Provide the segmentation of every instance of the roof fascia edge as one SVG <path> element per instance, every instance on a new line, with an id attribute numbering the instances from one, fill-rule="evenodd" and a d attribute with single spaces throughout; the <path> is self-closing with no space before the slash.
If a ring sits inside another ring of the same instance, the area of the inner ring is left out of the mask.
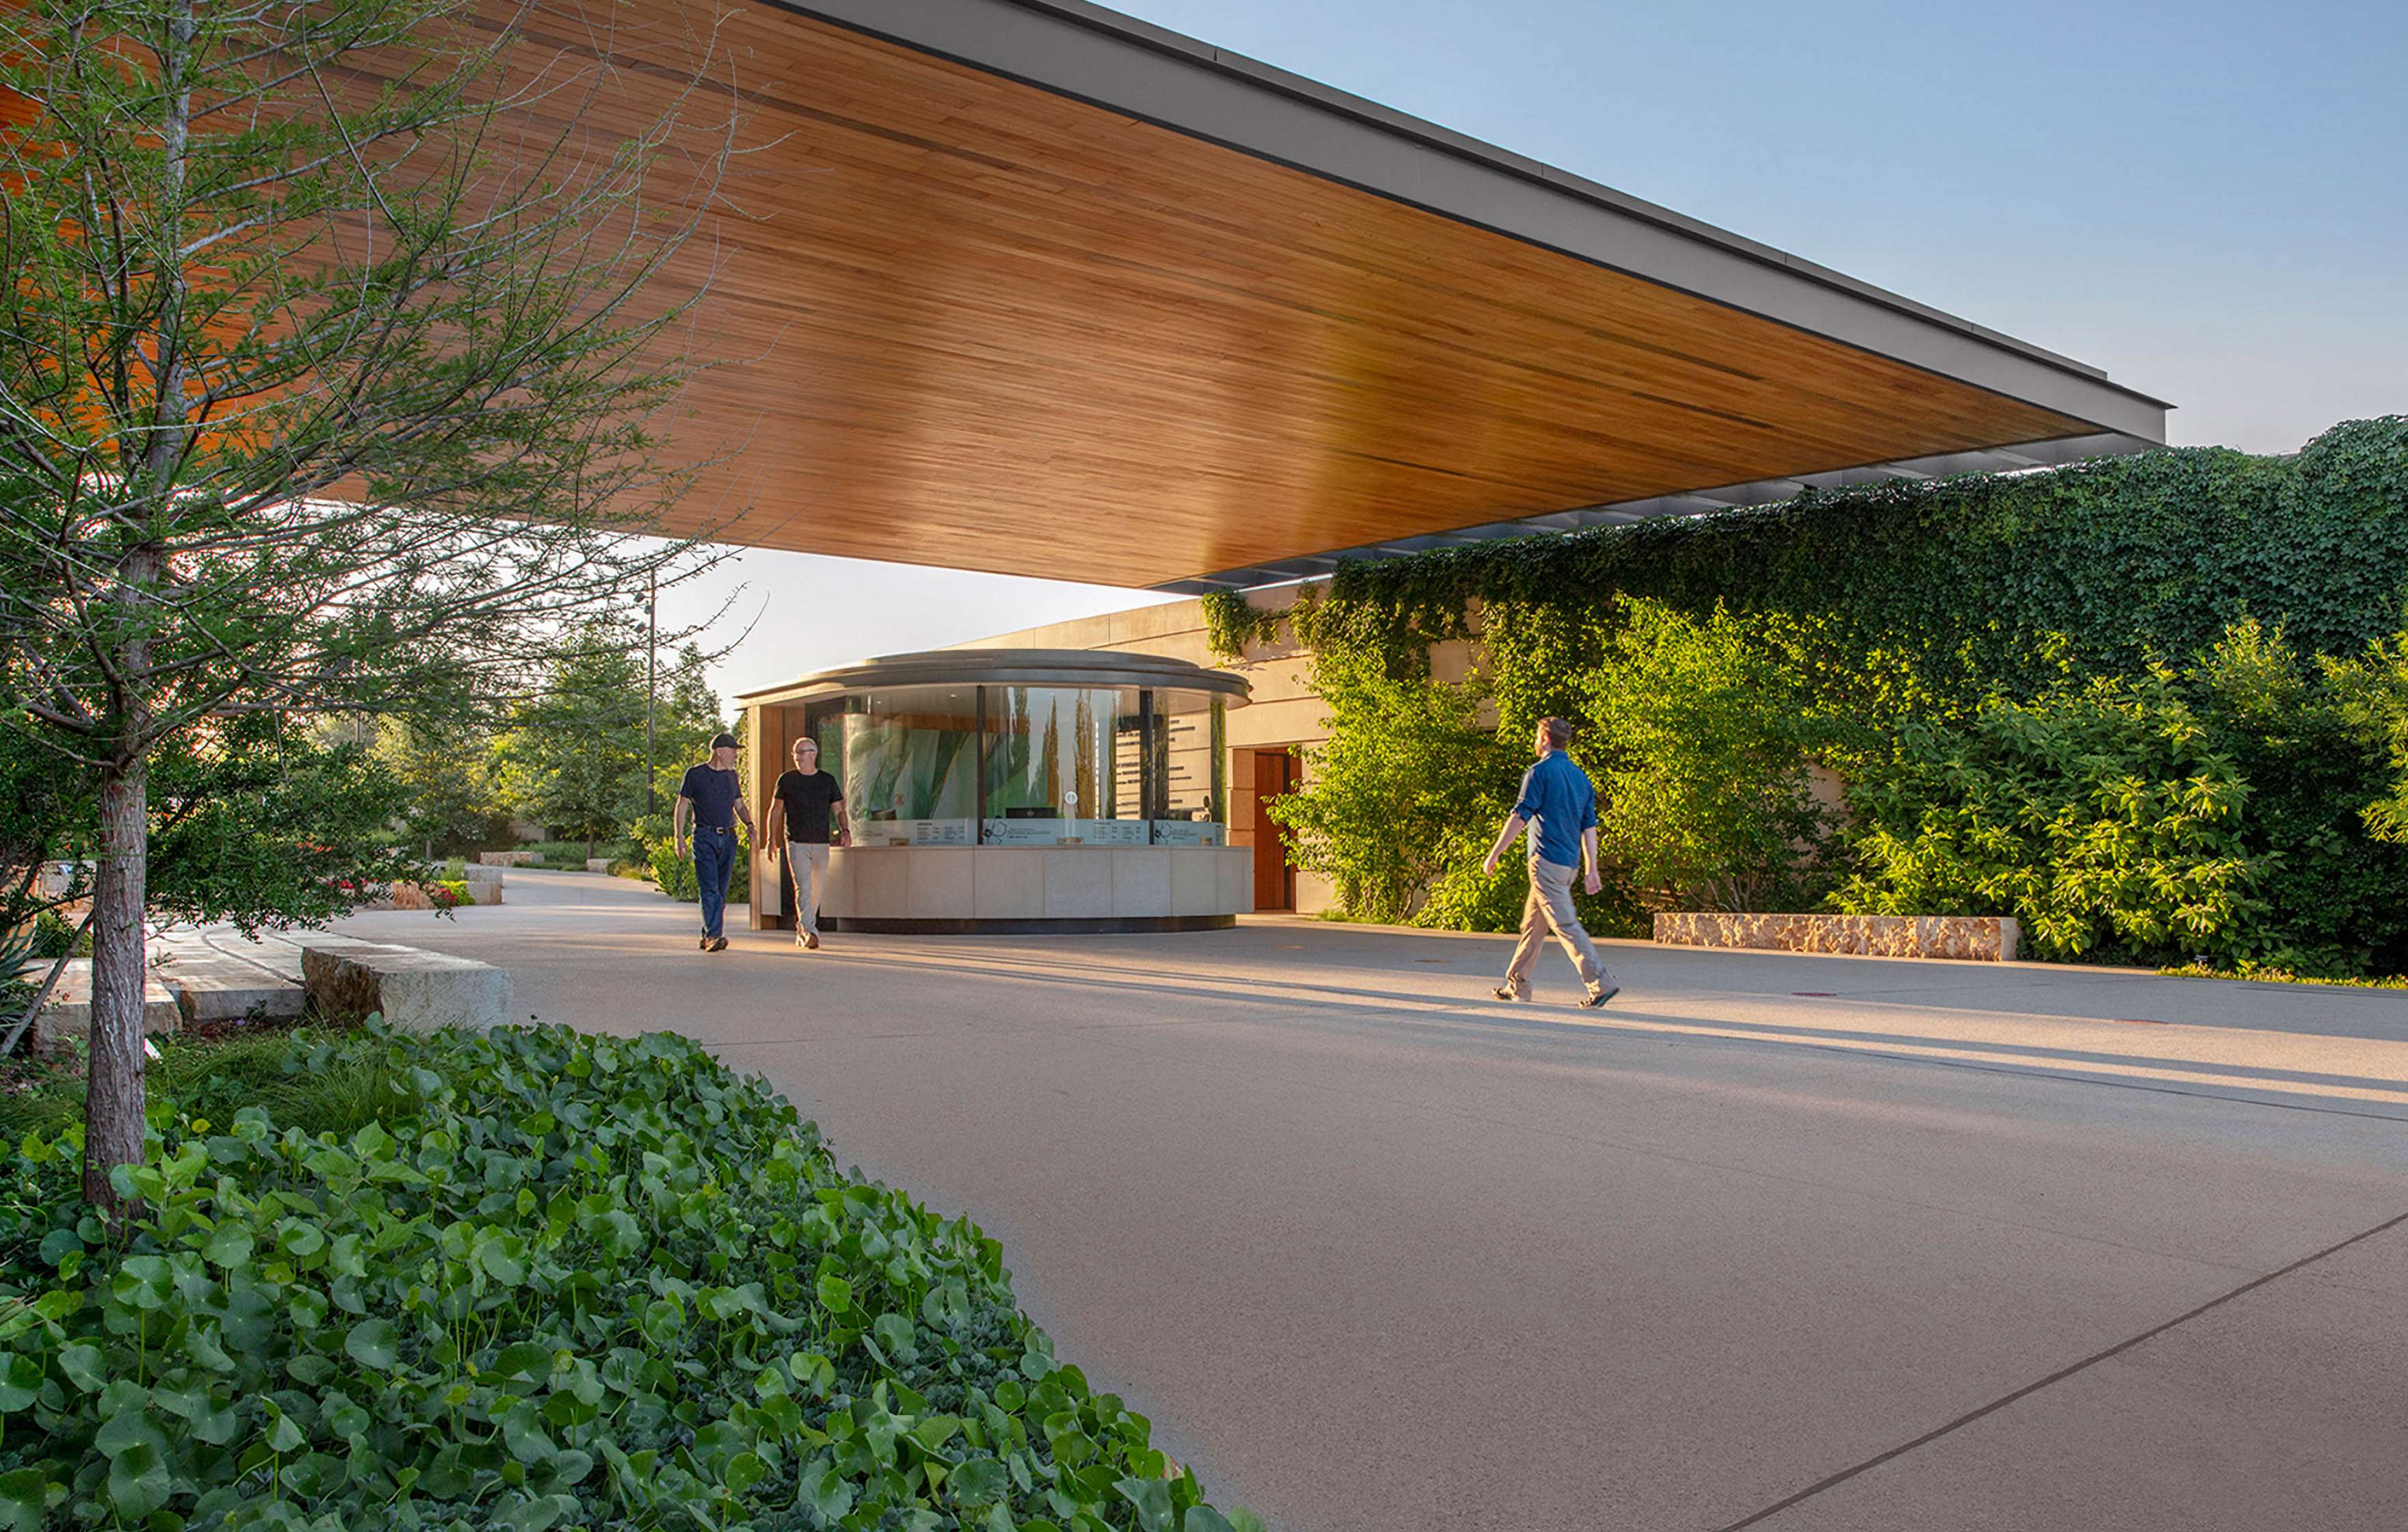
<path id="1" fill-rule="evenodd" d="M 1259 63 L 1079 0 L 759 0 L 764 4 L 902 45 L 1531 243 L 2112 430 L 2162 442 L 2167 403 L 2114 383 L 2098 369 L 1557 169 Z"/>

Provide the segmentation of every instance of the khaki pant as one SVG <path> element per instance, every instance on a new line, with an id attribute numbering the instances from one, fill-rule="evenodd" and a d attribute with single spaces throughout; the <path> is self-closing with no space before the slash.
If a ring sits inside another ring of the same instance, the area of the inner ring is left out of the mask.
<path id="1" fill-rule="evenodd" d="M 798 935 L 817 933 L 820 897 L 828 874 L 830 845 L 823 843 L 802 843 L 789 841 L 787 849 L 790 872 L 795 888 L 796 931 Z"/>
<path id="2" fill-rule="evenodd" d="M 1524 912 L 1519 939 L 1506 973 L 1506 984 L 1519 998 L 1528 998 L 1530 974 L 1550 930 L 1576 966 L 1587 993 L 1594 995 L 1612 982 L 1592 941 L 1579 921 L 1570 895 L 1575 868 L 1532 858 L 1528 864 L 1530 887 Z"/>

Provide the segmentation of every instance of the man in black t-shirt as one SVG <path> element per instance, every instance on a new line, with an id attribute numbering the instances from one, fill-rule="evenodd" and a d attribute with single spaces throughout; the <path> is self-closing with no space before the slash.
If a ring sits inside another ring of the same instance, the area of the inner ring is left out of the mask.
<path id="1" fill-rule="evenodd" d="M 847 845 L 849 837 L 841 787 L 836 777 L 819 768 L 817 741 L 806 737 L 795 741 L 792 752 L 795 768 L 780 776 L 767 814 L 767 844 L 775 845 L 783 838 L 796 893 L 796 947 L 816 951 L 821 944 L 818 924 L 819 895 L 827 877 L 830 845 Z"/>
<path id="2" fill-rule="evenodd" d="M 750 834 L 754 828 L 737 768 L 739 748 L 734 737 L 722 732 L 712 739 L 710 762 L 691 766 L 682 779 L 673 811 L 673 834 L 678 856 L 685 857 L 688 816 L 694 818 L 693 855 L 696 872 L 703 923 L 700 947 L 709 952 L 724 951 L 727 945 L 723 927 L 724 903 L 736 860 L 734 825 L 739 819 Z"/>

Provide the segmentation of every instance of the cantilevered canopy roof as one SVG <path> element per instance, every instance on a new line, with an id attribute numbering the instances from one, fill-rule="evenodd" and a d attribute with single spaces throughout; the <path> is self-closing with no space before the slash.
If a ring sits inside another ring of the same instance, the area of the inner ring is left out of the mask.
<path id="1" fill-rule="evenodd" d="M 688 395 L 701 426 L 741 443 L 685 502 L 686 527 L 755 546 L 1187 591 L 1292 578 L 1327 566 L 1328 556 L 1773 497 L 1811 480 L 2044 463 L 2162 442 L 2166 407 L 2076 363 L 1527 160 L 1089 5 L 1039 0 L 638 0 L 670 29 L 724 10 L 752 142 L 730 189 L 751 218 L 724 225 L 701 344 L 741 364 L 706 374 Z"/>

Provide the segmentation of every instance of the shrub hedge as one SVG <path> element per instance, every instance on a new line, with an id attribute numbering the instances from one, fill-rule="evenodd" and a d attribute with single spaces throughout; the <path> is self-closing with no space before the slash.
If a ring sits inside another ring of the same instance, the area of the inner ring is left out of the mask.
<path id="1" fill-rule="evenodd" d="M 836 1166 L 824 1140 L 782 1100 L 669 1034 L 618 1040 L 549 1028 L 293 1042 L 281 1066 L 295 1081 L 351 1079 L 333 1103 L 304 1088 L 287 1094 L 292 1122 L 202 1084 L 185 1103 L 159 1102 L 149 1162 L 120 1173 L 146 1211 L 117 1238 L 75 1196 L 79 1131 L 29 1132 L 0 1184 L 0 1527 L 596 1527 L 1206 1532 L 1260 1525 L 1240 1511 L 1225 1519 L 1151 1446 L 1148 1422 L 1054 1358 L 1047 1339 L 1019 1312 L 995 1240 Z M 385 1101 L 360 1124 L 358 1101 Z"/>
<path id="2" fill-rule="evenodd" d="M 2178 961 L 2200 955 L 2315 971 L 2362 971 L 2408 964 L 2408 683 L 2401 667 L 2408 586 L 2408 417 L 2341 424 L 2289 457 L 2257 457 L 2223 449 L 2176 449 L 2038 472 L 1810 492 L 1784 504 L 1340 565 L 1324 596 L 1298 604 L 1292 626 L 1313 655 L 1333 733 L 1323 761 L 1380 762 L 1424 780 L 1410 797 L 1439 810 L 1381 823 L 1366 804 L 1408 796 L 1376 771 L 1315 772 L 1283 809 L 1306 862 L 1333 876 L 1356 914 L 1480 926 L 1508 923 L 1521 901 L 1518 866 L 1496 879 L 1404 849 L 1482 837 L 1507 808 L 1532 723 L 1550 712 L 1615 728 L 1703 717 L 1732 741 L 1765 730 L 1706 713 L 1681 670 L 1631 664 L 1634 614 L 1661 630 L 1648 643 L 1664 655 L 1698 651 L 1679 624 L 1742 645 L 1693 675 L 1747 675 L 1791 696 L 1810 729 L 1757 779 L 1644 781 L 1662 802 L 1702 804 L 1770 783 L 1795 820 L 1795 765 L 1827 768 L 1844 784 L 1849 823 L 1827 848 L 1821 887 L 1784 877 L 1793 908 L 1882 873 L 1870 837 L 1913 839 L 1944 797 L 1913 798 L 1917 784 L 1942 780 L 1982 727 L 1998 745 L 2008 708 L 2068 716 L 2094 681 L 2139 687 L 2164 672 L 2176 702 L 2219 720 L 2214 746 L 2247 788 L 2232 825 L 2249 850 L 2249 877 L 2210 927 L 2086 921 L 2043 952 Z M 2007 876 L 1965 897 L 1989 913 L 2027 913 L 2010 887 L 2065 887 L 2059 841 L 2031 835 Z M 1589 910 L 1611 929 L 1642 931 L 1650 905 L 1711 898 L 1708 877 L 1686 888 L 1614 887 Z M 2030 776 L 2054 756 L 2024 759 L 2008 818 L 2037 816 L 2105 784 Z M 1451 686 L 1428 678 L 1428 646 L 1476 629 L 1485 662 L 1470 682 Z M 1482 709 L 1494 711 L 1502 750 L 1415 751 Z M 1598 726 L 1575 749 L 1611 798 L 1620 772 L 1639 769 Z M 2258 642 L 2268 673 L 2236 687 L 2213 672 L 2219 649 Z M 1264 634 L 1223 600 L 1206 617 L 1224 650 Z M 1761 824 L 1722 825 L 1726 843 L 1780 844 Z M 2254 685 L 2258 703 L 2223 706 Z"/>

